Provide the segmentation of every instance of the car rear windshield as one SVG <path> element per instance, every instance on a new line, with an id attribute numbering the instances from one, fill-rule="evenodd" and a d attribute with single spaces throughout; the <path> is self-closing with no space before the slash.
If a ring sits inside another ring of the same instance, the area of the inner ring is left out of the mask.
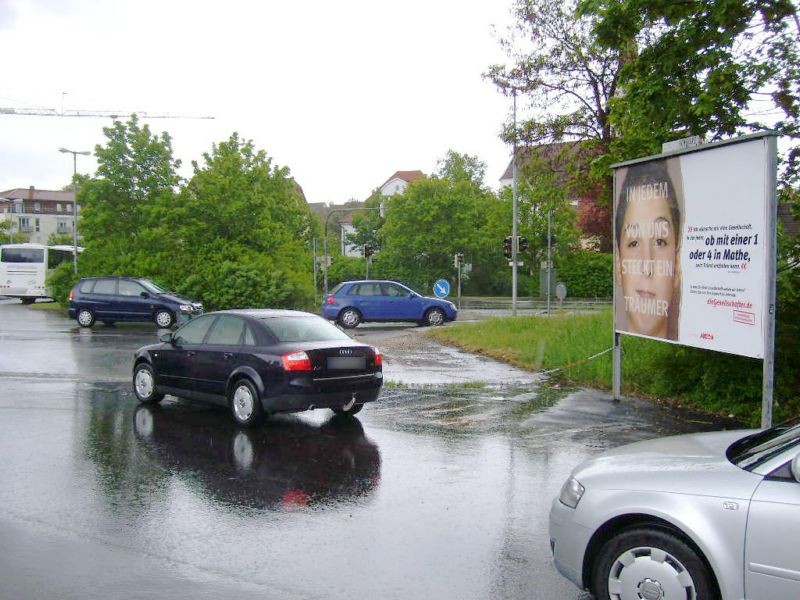
<path id="1" fill-rule="evenodd" d="M 0 260 L 5 263 L 44 263 L 44 249 L 16 248 L 3 248 L 0 252 L 1 253 Z"/>
<path id="2" fill-rule="evenodd" d="M 327 321 L 319 317 L 313 316 L 304 316 L 290 317 L 283 316 L 279 317 L 267 317 L 262 319 L 262 323 L 272 334 L 278 342 L 303 342 L 349 340 L 349 336 Z"/>
<path id="3" fill-rule="evenodd" d="M 773 427 L 756 433 L 736 441 L 727 449 L 727 457 L 734 464 L 746 470 L 752 470 L 791 447 L 800 443 L 800 417 L 796 417 Z"/>

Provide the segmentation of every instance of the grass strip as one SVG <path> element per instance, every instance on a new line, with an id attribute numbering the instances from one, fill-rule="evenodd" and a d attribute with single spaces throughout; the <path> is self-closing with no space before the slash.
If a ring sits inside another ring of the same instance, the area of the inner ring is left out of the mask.
<path id="1" fill-rule="evenodd" d="M 534 371 L 558 370 L 551 374 L 551 379 L 599 389 L 610 389 L 612 381 L 612 352 L 601 353 L 613 346 L 613 321 L 611 309 L 585 314 L 554 314 L 550 316 L 530 316 L 494 318 L 472 323 L 459 323 L 430 331 L 429 335 L 437 341 Z M 670 404 L 737 418 L 756 427 L 759 423 L 761 407 L 761 361 L 629 336 L 622 336 L 622 391 L 624 395 L 650 398 Z M 798 399 L 788 392 L 776 395 L 773 418 L 776 423 L 798 412 Z M 586 359 L 600 353 L 593 361 Z"/>

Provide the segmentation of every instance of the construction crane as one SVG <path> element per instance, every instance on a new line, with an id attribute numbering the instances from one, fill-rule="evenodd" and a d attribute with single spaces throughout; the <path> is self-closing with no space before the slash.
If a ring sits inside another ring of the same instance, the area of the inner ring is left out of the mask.
<path id="1" fill-rule="evenodd" d="M 200 119 L 213 120 L 214 116 L 201 116 L 181 115 L 169 113 L 153 114 L 142 111 L 106 111 L 84 110 L 66 110 L 58 111 L 55 109 L 31 108 L 22 108 L 0 107 L 0 114 L 5 115 L 30 116 L 73 117 L 105 117 L 116 118 L 135 113 L 139 118 L 146 119 Z"/>

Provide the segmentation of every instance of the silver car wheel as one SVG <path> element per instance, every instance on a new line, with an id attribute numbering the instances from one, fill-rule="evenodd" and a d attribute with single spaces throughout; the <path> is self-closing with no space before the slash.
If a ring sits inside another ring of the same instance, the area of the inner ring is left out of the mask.
<path id="1" fill-rule="evenodd" d="M 152 373 L 147 369 L 142 368 L 137 371 L 134 382 L 138 398 L 150 398 L 153 393 L 154 387 L 154 381 Z"/>
<path id="2" fill-rule="evenodd" d="M 235 389 L 232 401 L 232 406 L 236 419 L 240 422 L 247 422 L 251 417 L 255 408 L 254 404 L 255 400 L 248 386 L 244 385 L 238 385 Z"/>
<path id="3" fill-rule="evenodd" d="M 91 311 L 87 309 L 81 309 L 78 314 L 77 319 L 78 323 L 83 327 L 90 327 L 94 321 L 94 317 Z"/>
<path id="4" fill-rule="evenodd" d="M 355 309 L 349 308 L 343 311 L 340 318 L 342 326 L 346 328 L 355 328 L 360 322 L 360 315 Z"/>
<path id="5" fill-rule="evenodd" d="M 155 314 L 155 321 L 158 326 L 162 328 L 169 328 L 173 322 L 173 318 L 170 312 L 165 310 L 161 310 Z"/>
<path id="6" fill-rule="evenodd" d="M 429 326 L 438 326 L 443 324 L 444 320 L 444 313 L 440 309 L 434 308 L 428 311 L 426 319 Z"/>
<path id="7" fill-rule="evenodd" d="M 691 600 L 697 598 L 695 584 L 690 573 L 678 559 L 664 550 L 653 547 L 638 547 L 626 551 L 617 557 L 612 564 L 609 575 L 608 584 L 609 597 L 614 600 L 664 600 L 672 598 L 685 598 Z"/>

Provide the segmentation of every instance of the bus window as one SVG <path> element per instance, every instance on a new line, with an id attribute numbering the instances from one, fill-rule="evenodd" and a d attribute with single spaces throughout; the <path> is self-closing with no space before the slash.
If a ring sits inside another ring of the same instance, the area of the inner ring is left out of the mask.
<path id="1" fill-rule="evenodd" d="M 50 248 L 48 254 L 48 269 L 53 269 L 60 265 L 61 263 L 66 262 L 71 262 L 73 257 L 73 253 L 71 251 L 67 251 Z"/>
<path id="2" fill-rule="evenodd" d="M 36 248 L 12 248 L 3 248 L 0 251 L 0 262 L 9 263 L 33 263 L 40 264 L 44 262 L 44 249 Z"/>

